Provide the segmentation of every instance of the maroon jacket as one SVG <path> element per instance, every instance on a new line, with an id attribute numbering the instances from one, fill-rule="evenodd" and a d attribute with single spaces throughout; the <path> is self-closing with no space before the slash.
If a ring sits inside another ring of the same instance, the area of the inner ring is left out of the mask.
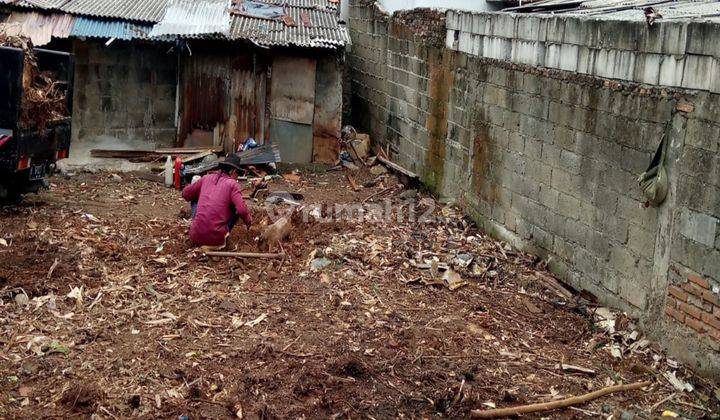
<path id="1" fill-rule="evenodd" d="M 196 183 L 186 186 L 182 192 L 183 198 L 190 202 L 199 202 L 190 229 L 190 238 L 193 244 L 200 246 L 206 245 L 211 246 L 222 245 L 228 232 L 228 222 L 237 218 L 242 218 L 248 228 L 252 221 L 251 215 L 243 199 L 240 187 L 236 180 L 221 172 L 215 172 L 204 176 Z"/>

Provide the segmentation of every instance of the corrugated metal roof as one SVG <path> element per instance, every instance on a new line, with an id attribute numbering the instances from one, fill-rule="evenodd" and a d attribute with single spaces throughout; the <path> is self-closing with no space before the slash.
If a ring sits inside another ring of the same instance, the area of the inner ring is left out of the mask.
<path id="1" fill-rule="evenodd" d="M 160 21 L 153 27 L 150 36 L 177 35 L 187 36 L 217 34 L 227 34 L 230 29 L 230 15 L 228 11 L 230 4 L 228 0 L 169 0 L 168 7 Z"/>
<path id="2" fill-rule="evenodd" d="M 35 8 L 35 6 L 34 5 L 23 0 L 0 0 L 0 4 L 11 5 L 20 7 Z"/>
<path id="3" fill-rule="evenodd" d="M 68 0 L 22 0 L 22 2 L 38 8 L 47 9 L 56 9 L 67 3 Z"/>
<path id="4" fill-rule="evenodd" d="M 15 11 L 9 17 L 6 22 L 0 25 L 7 33 L 13 33 L 22 34 L 30 38 L 35 46 L 41 46 L 51 42 L 51 37 L 62 38 L 67 38 L 74 24 L 75 19 L 72 15 L 58 14 L 49 15 L 36 12 L 21 12 Z"/>
<path id="5" fill-rule="evenodd" d="M 281 5 L 287 5 L 291 7 L 300 8 L 308 8 L 322 10 L 337 10 L 339 2 L 332 2 L 328 0 L 260 0 L 267 3 Z"/>
<path id="6" fill-rule="evenodd" d="M 82 17 L 77 17 L 73 28 L 70 34 L 72 36 L 80 36 L 100 38 L 114 38 L 122 40 L 141 39 L 147 39 L 149 33 L 152 28 L 151 24 L 137 24 L 124 21 L 113 21 Z"/>
<path id="7" fill-rule="evenodd" d="M 160 20 L 165 10 L 167 0 L 68 0 L 70 1 L 59 9 L 63 11 L 74 14 L 99 17 L 112 18 L 156 23 Z"/>
<path id="8" fill-rule="evenodd" d="M 291 16 L 295 22 L 296 26 L 287 26 L 281 21 L 269 20 L 239 15 L 233 16 L 229 37 L 233 39 L 248 39 L 258 44 L 268 46 L 290 46 L 334 48 L 338 46 L 343 46 L 351 41 L 347 28 L 338 22 L 338 17 L 333 11 L 292 7 L 286 7 L 287 14 Z M 307 14 L 311 23 L 310 27 L 304 26 L 301 14 Z"/>
<path id="9" fill-rule="evenodd" d="M 29 8 L 52 9 L 56 9 L 64 4 L 69 0 L 0 0 L 0 4 L 6 4 Z"/>
<path id="10" fill-rule="evenodd" d="M 192 38 L 218 36 L 233 40 L 246 39 L 264 46 L 287 46 L 337 48 L 350 42 L 349 32 L 344 24 L 340 24 L 336 4 L 328 0 L 261 0 L 269 4 L 283 5 L 286 12 L 295 22 L 295 26 L 288 26 L 281 20 L 273 20 L 241 15 L 229 15 L 230 0 L 18 0 L 35 2 L 35 7 L 41 3 L 55 7 L 66 13 L 79 15 L 76 26 L 70 35 L 121 39 L 146 38 L 167 40 L 175 36 Z M 159 23 L 152 28 L 136 22 L 146 22 Z M 119 23 L 108 19 L 123 19 Z M 7 4 L 12 0 L 0 0 Z"/>

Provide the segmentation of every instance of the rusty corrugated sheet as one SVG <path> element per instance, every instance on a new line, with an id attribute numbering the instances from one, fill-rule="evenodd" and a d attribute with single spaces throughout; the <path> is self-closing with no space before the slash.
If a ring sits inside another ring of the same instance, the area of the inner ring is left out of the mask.
<path id="1" fill-rule="evenodd" d="M 317 59 L 316 91 L 313 124 L 313 161 L 323 163 L 333 163 L 337 161 L 340 150 L 339 140 L 340 136 L 342 113 L 342 67 L 335 56 L 328 54 Z"/>
<path id="2" fill-rule="evenodd" d="M 294 26 L 286 26 L 281 20 L 269 20 L 239 15 L 233 15 L 230 32 L 228 37 L 232 39 L 249 39 L 258 44 L 270 46 L 290 46 L 332 48 L 345 45 L 350 42 L 349 34 L 345 25 L 339 23 L 336 13 L 331 10 L 308 9 L 293 7 L 286 7 L 287 14 L 296 22 L 301 24 Z M 303 20 L 301 14 L 307 14 L 311 27 L 302 24 Z"/>
<path id="3" fill-rule="evenodd" d="M 271 4 L 286 5 L 290 7 L 305 8 L 309 9 L 326 10 L 331 10 L 336 11 L 339 4 L 328 0 L 261 0 Z"/>
<path id="4" fill-rule="evenodd" d="M 224 55 L 209 53 L 198 53 L 188 58 L 185 64 L 181 82 L 182 100 L 180 138 L 182 142 L 193 129 L 219 130 L 226 151 L 234 150 L 238 144 L 248 137 L 253 137 L 262 144 L 264 138 L 264 100 L 266 67 L 258 60 L 253 67 L 254 57 L 250 54 L 233 51 Z"/>
<path id="5" fill-rule="evenodd" d="M 270 104 L 272 118 L 292 122 L 312 125 L 315 99 L 315 90 L 316 60 L 312 58 L 281 55 L 274 56 L 272 71 L 272 86 Z"/>
<path id="6" fill-rule="evenodd" d="M 189 36 L 219 34 L 228 34 L 230 27 L 230 16 L 228 9 L 230 4 L 228 0 L 169 0 L 167 8 L 162 18 L 153 28 L 150 36 L 176 35 Z"/>
<path id="7" fill-rule="evenodd" d="M 334 49 L 350 43 L 349 32 L 345 25 L 340 23 L 338 15 L 338 3 L 328 0 L 263 0 L 268 3 L 283 6 L 286 13 L 282 18 L 294 24 L 286 25 L 282 19 L 274 20 L 236 14 L 229 17 L 230 0 L 13 0 L 0 0 L 0 3 L 49 10 L 59 10 L 63 12 L 87 17 L 110 18 L 141 22 L 158 23 L 152 32 L 152 36 L 161 35 L 188 37 L 218 37 L 232 40 L 246 39 L 262 46 L 291 46 Z"/>
<path id="8" fill-rule="evenodd" d="M 261 125 L 261 115 L 258 111 L 256 89 L 259 83 L 264 83 L 264 75 L 253 74 L 253 69 L 249 66 L 245 69 L 237 69 L 232 71 L 231 88 L 232 106 L 231 113 L 235 120 L 235 126 L 232 132 L 233 144 L 235 147 L 249 137 L 257 138 L 256 140 L 263 141 L 257 134 L 257 130 Z"/>
<path id="9" fill-rule="evenodd" d="M 5 23 L 1 25 L 7 33 L 16 34 L 22 34 L 30 38 L 35 46 L 41 46 L 50 42 L 52 37 L 61 38 L 66 38 L 69 36 L 75 20 L 74 16 L 63 14 L 46 14 L 35 12 L 13 12 Z"/>
<path id="10" fill-rule="evenodd" d="M 228 90 L 229 81 L 226 75 L 217 71 L 217 67 L 208 66 L 208 60 L 198 60 L 199 56 L 192 56 L 184 63 L 182 79 L 182 112 L 179 136 L 180 141 L 184 141 L 188 134 L 194 129 L 213 130 L 218 123 L 223 123 L 227 120 L 226 107 L 226 98 L 225 94 Z"/>

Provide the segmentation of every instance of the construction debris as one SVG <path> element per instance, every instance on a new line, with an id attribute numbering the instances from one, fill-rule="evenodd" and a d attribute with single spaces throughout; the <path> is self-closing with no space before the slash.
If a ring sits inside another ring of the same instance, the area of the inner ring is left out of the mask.
<path id="1" fill-rule="evenodd" d="M 364 161 L 367 157 L 370 151 L 371 144 L 370 143 L 370 138 L 368 134 L 357 133 L 354 139 L 349 142 L 351 154 L 352 158 L 364 163 Z"/>
<path id="2" fill-rule="evenodd" d="M 236 154 L 240 159 L 241 165 L 245 166 L 267 164 L 281 162 L 281 156 L 277 145 L 273 144 L 265 144 Z"/>
<path id="3" fill-rule="evenodd" d="M 257 147 L 236 153 L 240 160 L 241 166 L 246 167 L 249 171 L 253 171 L 256 166 L 262 166 L 281 162 L 281 158 L 279 150 L 275 144 L 266 144 Z M 198 175 L 203 174 L 209 171 L 217 169 L 221 160 L 214 160 L 212 161 L 204 161 L 196 165 L 187 166 L 184 172 L 186 176 Z"/>

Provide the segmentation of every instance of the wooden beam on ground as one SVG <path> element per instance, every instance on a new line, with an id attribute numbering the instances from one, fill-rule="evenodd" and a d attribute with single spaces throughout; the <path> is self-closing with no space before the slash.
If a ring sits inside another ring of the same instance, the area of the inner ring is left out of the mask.
<path id="1" fill-rule="evenodd" d="M 205 155 L 222 151 L 222 149 L 217 147 L 208 147 L 200 148 L 194 147 L 192 148 L 167 148 L 151 150 L 123 149 L 91 149 L 91 156 L 99 158 L 116 158 L 142 160 L 154 160 L 166 155 L 186 157 L 189 160 L 198 159 L 201 154 Z"/>
<path id="2" fill-rule="evenodd" d="M 412 179 L 417 179 L 420 177 L 412 171 L 406 169 L 384 157 L 377 154 L 377 160 L 384 164 L 384 165 L 390 169 L 400 173 Z"/>
<path id="3" fill-rule="evenodd" d="M 91 157 L 104 158 L 111 158 L 134 159 L 153 159 L 157 157 L 152 150 L 120 150 L 98 149 L 91 149 Z"/>
<path id="4" fill-rule="evenodd" d="M 219 146 L 208 146 L 204 147 L 191 147 L 169 148 L 165 148 L 155 149 L 153 153 L 164 155 L 189 154 L 193 154 L 208 151 L 217 153 L 223 151 L 223 148 Z"/>
<path id="5" fill-rule="evenodd" d="M 611 393 L 622 392 L 642 388 L 651 385 L 650 381 L 626 384 L 607 387 L 593 392 L 560 400 L 542 403 L 497 409 L 483 410 L 471 410 L 471 416 L 475 418 L 495 418 L 516 416 L 524 414 L 546 411 L 578 405 L 584 404 L 590 401 Z"/>
<path id="6" fill-rule="evenodd" d="M 188 155 L 182 157 L 181 159 L 183 163 L 186 163 L 201 159 L 212 154 L 214 154 L 214 152 L 207 150 L 205 151 L 204 151 Z"/>
<path id="7" fill-rule="evenodd" d="M 242 252 L 235 252 L 213 251 L 208 251 L 203 253 L 208 256 L 222 257 L 245 258 L 268 259 L 280 259 L 285 257 L 287 255 L 284 253 L 264 253 Z"/>

